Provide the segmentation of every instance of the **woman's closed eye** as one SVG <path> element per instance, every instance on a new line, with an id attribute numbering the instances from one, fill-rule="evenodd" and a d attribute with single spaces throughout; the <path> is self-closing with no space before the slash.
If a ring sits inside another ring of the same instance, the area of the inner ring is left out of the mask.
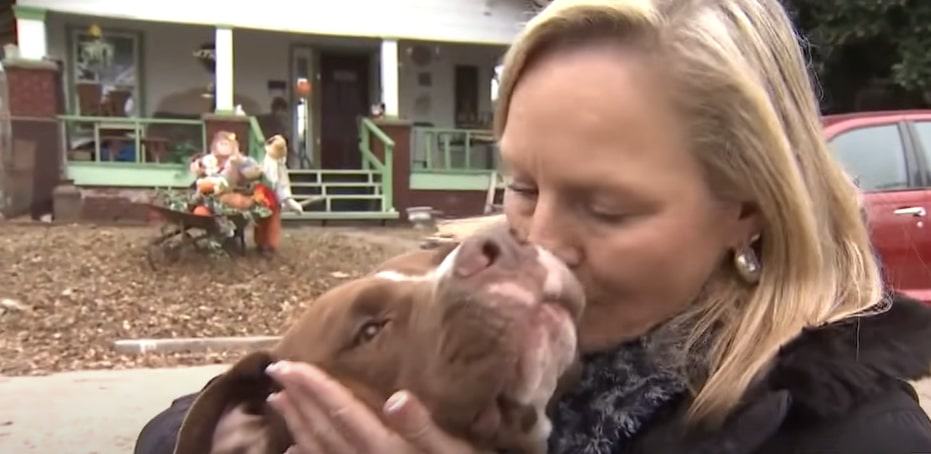
<path id="1" fill-rule="evenodd" d="M 511 182 L 506 185 L 506 189 L 522 196 L 536 196 L 538 191 L 534 186 L 527 184 L 515 182 Z"/>
<path id="2" fill-rule="evenodd" d="M 614 207 L 608 207 L 596 204 L 586 204 L 585 207 L 587 214 L 591 217 L 599 221 L 607 223 L 618 223 L 623 221 L 627 218 L 629 213 L 623 209 Z"/>

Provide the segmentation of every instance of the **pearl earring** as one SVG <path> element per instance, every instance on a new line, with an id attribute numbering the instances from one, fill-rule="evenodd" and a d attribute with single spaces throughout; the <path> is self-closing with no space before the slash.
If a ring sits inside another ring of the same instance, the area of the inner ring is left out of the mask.
<path id="1" fill-rule="evenodd" d="M 761 270 L 762 266 L 754 249 L 748 245 L 736 251 L 734 255 L 734 265 L 741 278 L 748 284 L 756 284 L 760 281 Z"/>

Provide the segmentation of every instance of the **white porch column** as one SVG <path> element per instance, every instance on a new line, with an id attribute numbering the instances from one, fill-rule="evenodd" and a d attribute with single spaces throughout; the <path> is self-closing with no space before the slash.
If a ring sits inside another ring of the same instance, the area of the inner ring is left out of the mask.
<path id="1" fill-rule="evenodd" d="M 17 23 L 17 38 L 20 54 L 20 58 L 31 60 L 42 60 L 47 54 L 47 42 L 45 21 L 46 13 L 44 9 L 18 5 L 14 5 L 13 8 Z"/>
<path id="2" fill-rule="evenodd" d="M 227 26 L 217 26 L 215 34 L 215 88 L 216 112 L 231 113 L 234 111 L 233 46 L 233 31 L 231 27 Z"/>
<path id="3" fill-rule="evenodd" d="M 385 106 L 385 111 L 384 113 L 386 117 L 397 117 L 399 114 L 399 85 L 398 42 L 394 39 L 386 39 L 381 42 L 381 63 L 380 67 L 382 100 Z"/>

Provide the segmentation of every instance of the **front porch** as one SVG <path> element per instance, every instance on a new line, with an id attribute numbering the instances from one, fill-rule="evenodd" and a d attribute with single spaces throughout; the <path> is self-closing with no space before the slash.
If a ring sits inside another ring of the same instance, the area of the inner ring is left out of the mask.
<path id="1" fill-rule="evenodd" d="M 186 167 L 191 157 L 206 150 L 213 133 L 221 128 L 236 131 L 242 150 L 260 160 L 265 138 L 275 133 L 285 136 L 289 143 L 288 161 L 295 196 L 319 199 L 299 219 L 395 219 L 409 206 L 430 205 L 455 215 L 481 210 L 492 171 L 498 167 L 491 134 L 492 82 L 504 46 L 494 45 L 317 35 L 96 17 L 50 11 L 41 16 L 21 13 L 27 20 L 41 20 L 47 39 L 45 55 L 61 62 L 65 114 L 59 115 L 64 178 L 81 188 L 185 188 L 194 182 Z"/>

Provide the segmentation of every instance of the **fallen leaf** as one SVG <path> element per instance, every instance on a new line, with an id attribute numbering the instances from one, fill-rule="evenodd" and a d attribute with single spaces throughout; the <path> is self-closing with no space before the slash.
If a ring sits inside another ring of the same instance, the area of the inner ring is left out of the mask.
<path id="1" fill-rule="evenodd" d="M 153 271 L 145 260 L 148 242 L 157 236 L 159 226 L 112 228 L 78 225 L 5 225 L 0 231 L 0 287 L 8 298 L 0 300 L 0 324 L 0 375 L 42 375 L 55 372 L 96 368 L 165 367 L 229 362 L 241 355 L 241 351 L 228 352 L 121 355 L 112 348 L 114 340 L 132 338 L 280 335 L 309 302 L 334 284 L 334 279 L 348 279 L 399 253 L 416 248 L 420 234 L 408 229 L 357 229 L 302 227 L 290 229 L 280 251 L 269 260 L 250 250 L 246 256 L 233 259 L 215 259 L 185 250 L 176 264 Z M 29 295 L 28 306 L 13 296 Z M 31 308 L 32 316 L 22 316 Z"/>
<path id="2" fill-rule="evenodd" d="M 17 300 L 12 299 L 8 298 L 3 298 L 5 299 L 0 299 L 0 307 L 11 310 L 23 312 L 27 312 L 31 310 L 31 308 Z"/>

